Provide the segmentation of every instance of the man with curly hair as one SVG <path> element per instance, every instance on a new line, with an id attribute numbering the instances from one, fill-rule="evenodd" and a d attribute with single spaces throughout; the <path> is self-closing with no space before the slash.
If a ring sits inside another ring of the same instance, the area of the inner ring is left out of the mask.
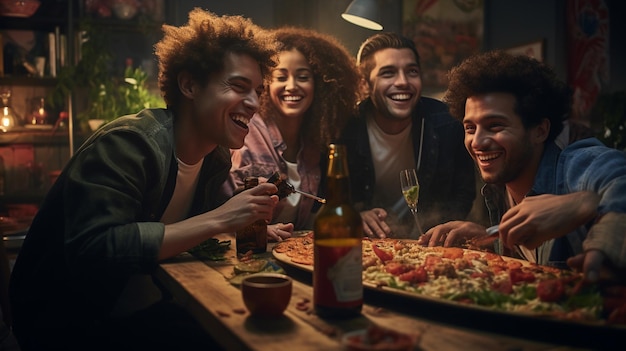
<path id="1" fill-rule="evenodd" d="M 622 152 L 605 146 L 595 138 L 585 138 L 566 145 L 555 142 L 571 109 L 571 91 L 547 65 L 525 56 L 514 56 L 498 50 L 470 57 L 450 72 L 450 83 L 444 98 L 453 116 L 464 123 L 466 148 L 478 167 L 481 175 L 486 184 L 482 191 L 492 224 L 499 224 L 499 239 L 495 249 L 502 254 L 511 254 L 539 264 L 564 268 L 568 266 L 583 270 L 588 281 L 596 281 L 610 271 L 602 269 L 604 265 L 626 268 L 626 155 Z M 444 224 L 429 230 L 422 239 L 424 244 L 449 246 L 463 244 L 466 239 L 485 235 L 485 227 L 474 223 L 457 221 Z"/>
<path id="2" fill-rule="evenodd" d="M 229 193 L 242 186 L 246 176 L 267 176 L 276 171 L 293 186 L 302 191 L 323 196 L 324 182 L 326 170 L 328 144 L 336 139 L 341 128 L 347 119 L 354 114 L 357 102 L 359 77 L 352 57 L 342 44 L 332 36 L 307 29 L 292 27 L 283 27 L 272 31 L 280 45 L 278 65 L 272 72 L 271 79 L 261 100 L 260 114 L 253 117 L 249 125 L 250 133 L 246 138 L 244 147 L 233 151 L 232 160 L 233 164 L 231 181 L 227 186 Z M 279 240 L 289 237 L 294 229 L 299 230 L 311 229 L 316 212 L 321 205 L 316 201 L 296 193 L 279 201 L 274 212 L 273 225 L 268 226 L 268 234 L 272 239 Z"/>
<path id="3" fill-rule="evenodd" d="M 376 237 L 404 237 L 417 238 L 423 230 L 447 221 L 465 219 L 472 207 L 476 191 L 474 166 L 461 141 L 463 133 L 461 124 L 450 116 L 445 105 L 441 101 L 422 96 L 422 74 L 419 55 L 412 40 L 395 33 L 378 33 L 369 38 L 360 46 L 357 61 L 362 78 L 362 93 L 366 97 L 359 105 L 358 117 L 352 119 L 344 131 L 342 139 L 347 146 L 349 167 L 353 200 L 360 209 L 366 235 Z M 401 192 L 400 171 L 405 169 L 416 169 L 419 183 L 419 213 L 420 227 L 416 226 Z"/>
<path id="4" fill-rule="evenodd" d="M 178 27 L 164 25 L 164 38 L 155 46 L 159 63 L 159 86 L 167 105 L 167 109 L 150 109 L 114 120 L 94 133 L 76 152 L 52 187 L 34 219 L 15 264 L 10 287 L 14 331 L 22 350 L 169 349 L 191 349 L 206 345 L 210 340 L 181 308 L 163 297 L 150 276 L 160 261 L 192 248 L 219 233 L 231 232 L 259 219 L 270 219 L 277 200 L 275 184 L 264 184 L 227 199 L 216 196 L 228 176 L 231 163 L 229 149 L 241 147 L 248 132 L 247 124 L 258 109 L 264 77 L 274 65 L 275 45 L 271 36 L 247 19 L 237 16 L 220 16 L 198 9 L 190 11 L 188 24 Z"/>

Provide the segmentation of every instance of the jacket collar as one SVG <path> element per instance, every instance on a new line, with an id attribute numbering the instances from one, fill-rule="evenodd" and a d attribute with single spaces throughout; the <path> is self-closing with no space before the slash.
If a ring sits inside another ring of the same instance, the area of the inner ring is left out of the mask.
<path id="1" fill-rule="evenodd" d="M 561 149 L 552 141 L 545 144 L 545 149 L 541 158 L 539 167 L 535 176 L 534 183 L 530 191 L 527 195 L 534 195 L 547 193 L 556 194 L 556 187 L 557 183 L 553 181 L 556 179 L 557 165 Z"/>

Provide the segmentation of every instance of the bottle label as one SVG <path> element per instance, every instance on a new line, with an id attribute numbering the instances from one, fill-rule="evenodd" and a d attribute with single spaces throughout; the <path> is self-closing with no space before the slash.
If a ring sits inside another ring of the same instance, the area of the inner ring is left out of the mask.
<path id="1" fill-rule="evenodd" d="M 246 254 L 249 250 L 256 254 L 267 252 L 267 225 L 264 220 L 260 220 L 236 232 L 236 249 L 238 254 Z"/>
<path id="2" fill-rule="evenodd" d="M 319 243 L 315 245 L 316 255 L 314 274 L 315 303 L 325 306 L 332 307 L 348 307 L 362 303 L 363 294 L 362 277 L 362 248 L 360 239 L 345 239 L 341 240 L 342 245 L 338 245 L 335 238 L 333 245 L 323 245 L 327 243 Z"/>

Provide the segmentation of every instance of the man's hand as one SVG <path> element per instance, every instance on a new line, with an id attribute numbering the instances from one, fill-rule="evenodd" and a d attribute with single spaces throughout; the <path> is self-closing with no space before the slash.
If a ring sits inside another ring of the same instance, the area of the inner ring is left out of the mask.
<path id="1" fill-rule="evenodd" d="M 593 219 L 596 215 L 600 197 L 593 192 L 585 191 L 562 195 L 541 195 L 528 197 L 505 213 L 499 225 L 500 236 L 505 246 L 512 248 L 516 245 L 523 245 L 529 249 L 533 249 L 539 246 L 545 241 L 562 236 Z"/>
<path id="2" fill-rule="evenodd" d="M 486 228 L 483 226 L 472 222 L 464 221 L 451 221 L 431 228 L 418 239 L 418 243 L 425 246 L 446 246 L 444 247 L 460 246 L 466 243 L 468 239 L 484 236 L 486 235 Z"/>
<path id="3" fill-rule="evenodd" d="M 386 238 L 391 232 L 390 227 L 386 224 L 385 220 L 387 217 L 387 213 L 384 209 L 380 208 L 373 208 L 373 209 L 361 212 L 361 216 L 363 223 L 364 234 L 369 237 Z"/>
<path id="4" fill-rule="evenodd" d="M 207 215 L 220 222 L 225 222 L 226 227 L 224 231 L 234 231 L 247 225 L 259 219 L 263 219 L 269 221 L 272 219 L 273 210 L 278 201 L 278 196 L 269 194 L 275 194 L 277 190 L 276 185 L 269 183 L 262 183 L 252 188 L 244 190 L 235 195 L 222 205 L 211 211 L 207 212 Z"/>
<path id="5" fill-rule="evenodd" d="M 590 250 L 586 252 L 569 258 L 567 261 L 568 266 L 578 271 L 582 271 L 586 281 L 592 283 L 601 282 L 626 283 L 626 271 L 615 268 L 608 260 L 604 253 L 598 250 Z"/>

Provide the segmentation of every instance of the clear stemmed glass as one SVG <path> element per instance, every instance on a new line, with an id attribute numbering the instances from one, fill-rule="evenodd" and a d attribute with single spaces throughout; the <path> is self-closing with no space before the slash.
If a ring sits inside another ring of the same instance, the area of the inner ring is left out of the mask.
<path id="1" fill-rule="evenodd" d="M 419 185 L 415 169 L 405 169 L 400 172 L 400 181 L 402 193 L 413 216 L 418 230 L 420 235 L 424 234 L 418 219 L 418 210 L 417 206 L 419 197 Z"/>

